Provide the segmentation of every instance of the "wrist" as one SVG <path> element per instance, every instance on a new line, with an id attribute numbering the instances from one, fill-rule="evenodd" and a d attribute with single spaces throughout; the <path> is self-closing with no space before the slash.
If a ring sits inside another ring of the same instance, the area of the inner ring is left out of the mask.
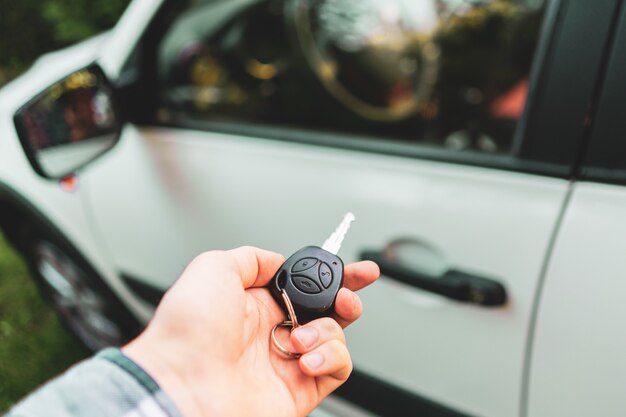
<path id="1" fill-rule="evenodd" d="M 185 417 L 201 417 L 207 415 L 219 415 L 209 411 L 208 407 L 215 407 L 220 396 L 213 395 L 215 387 L 213 381 L 218 372 L 208 372 L 207 357 L 200 359 L 199 355 L 180 343 L 174 342 L 158 342 L 147 340 L 148 336 L 144 333 L 120 349 L 124 354 L 144 370 L 152 378 L 174 403 Z M 210 396 L 216 402 L 211 404 L 205 400 Z"/>

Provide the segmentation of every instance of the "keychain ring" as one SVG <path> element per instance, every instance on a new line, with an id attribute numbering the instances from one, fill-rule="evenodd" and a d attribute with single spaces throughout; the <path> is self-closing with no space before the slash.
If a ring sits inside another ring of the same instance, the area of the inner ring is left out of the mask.
<path id="1" fill-rule="evenodd" d="M 293 306 L 289 297 L 284 289 L 282 289 L 282 297 L 285 303 L 286 307 L 288 311 L 288 318 L 284 321 L 275 325 L 272 329 L 271 334 L 271 338 L 272 342 L 277 349 L 282 353 L 290 358 L 298 359 L 302 355 L 299 353 L 292 352 L 282 346 L 279 342 L 276 336 L 276 331 L 279 327 L 290 328 L 291 331 L 299 326 L 295 312 Z"/>
<path id="2" fill-rule="evenodd" d="M 283 321 L 285 322 L 277 323 L 272 329 L 271 334 L 271 338 L 272 342 L 277 349 L 286 356 L 290 358 L 297 359 L 301 357 L 301 354 L 299 353 L 292 352 L 285 348 L 281 345 L 276 337 L 276 331 L 279 327 L 283 327 L 293 329 L 293 325 L 291 321 Z"/>

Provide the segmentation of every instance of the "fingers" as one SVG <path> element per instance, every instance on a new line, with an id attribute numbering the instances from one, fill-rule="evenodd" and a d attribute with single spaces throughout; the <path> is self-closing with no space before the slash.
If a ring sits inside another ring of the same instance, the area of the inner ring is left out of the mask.
<path id="1" fill-rule="evenodd" d="M 363 307 L 359 296 L 352 291 L 346 288 L 341 288 L 337 295 L 335 303 L 335 313 L 333 317 L 343 329 L 360 317 L 363 311 Z"/>
<path id="2" fill-rule="evenodd" d="M 362 313 L 363 307 L 358 295 L 353 292 L 361 289 L 371 284 L 379 277 L 380 273 L 378 265 L 370 261 L 362 261 L 345 266 L 344 271 L 344 288 L 340 289 L 337 295 L 335 303 L 335 313 L 333 316 L 343 329 L 358 319 Z"/>
<path id="3" fill-rule="evenodd" d="M 346 380 L 352 371 L 352 362 L 346 345 L 337 340 L 330 340 L 316 349 L 303 355 L 299 360 L 299 365 L 302 372 L 310 376 L 315 377 L 329 376 L 338 381 L 342 382 Z"/>
<path id="4" fill-rule="evenodd" d="M 336 321 L 328 317 L 324 317 L 310 322 L 291 331 L 291 340 L 294 347 L 298 353 L 304 353 L 314 349 L 324 343 L 331 340 L 338 340 L 345 344 L 345 336 L 341 328 Z"/>
<path id="5" fill-rule="evenodd" d="M 352 370 L 352 365 L 349 353 L 345 343 L 345 336 L 341 328 L 335 320 L 328 318 L 320 318 L 296 329 L 291 334 L 291 341 L 296 351 L 303 354 L 298 362 L 302 372 L 310 376 L 329 376 L 339 381 L 347 379 Z"/>
<path id="6" fill-rule="evenodd" d="M 365 287 L 375 281 L 380 275 L 379 267 L 373 261 L 363 261 L 347 265 L 344 269 L 344 288 L 340 289 L 336 299 L 334 317 L 343 329 L 359 318 L 363 308 L 359 297 L 353 292 Z M 246 288 L 266 286 L 284 261 L 284 257 L 277 253 L 249 246 L 245 246 L 225 252 L 231 256 L 234 266 L 238 271 L 245 289 Z"/>
<path id="7" fill-rule="evenodd" d="M 230 264 L 241 277 L 244 288 L 257 287 L 265 286 L 271 279 L 277 270 L 284 262 L 284 257 L 277 253 L 249 246 L 245 246 L 224 252 L 216 251 L 208 252 L 197 258 L 213 262 L 225 262 Z M 347 265 L 344 267 L 344 287 L 354 291 L 361 289 L 375 281 L 380 276 L 380 271 L 378 267 L 374 262 L 368 261 L 363 261 Z"/>
<path id="8" fill-rule="evenodd" d="M 271 279 L 279 268 L 284 262 L 284 257 L 277 253 L 249 246 L 244 246 L 226 252 L 231 258 L 234 263 L 234 266 L 238 271 L 245 288 L 265 286 Z"/>
<path id="9" fill-rule="evenodd" d="M 364 288 L 376 280 L 380 274 L 380 270 L 377 264 L 371 261 L 362 261 L 347 265 L 344 268 L 344 287 L 354 291 Z"/>

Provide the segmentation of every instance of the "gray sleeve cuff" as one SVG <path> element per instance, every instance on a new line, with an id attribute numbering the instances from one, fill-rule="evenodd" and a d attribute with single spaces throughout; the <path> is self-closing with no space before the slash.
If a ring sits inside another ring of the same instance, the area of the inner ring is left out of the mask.
<path id="1" fill-rule="evenodd" d="M 102 351 L 92 358 L 76 365 L 60 376 L 40 388 L 12 409 L 5 417 L 73 417 L 77 416 L 128 417 L 182 417 L 171 400 L 160 388 L 156 382 L 141 368 L 116 348 L 109 348 Z"/>

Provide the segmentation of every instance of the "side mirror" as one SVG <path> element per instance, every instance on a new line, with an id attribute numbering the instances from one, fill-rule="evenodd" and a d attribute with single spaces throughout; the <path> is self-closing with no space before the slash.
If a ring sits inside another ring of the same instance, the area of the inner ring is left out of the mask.
<path id="1" fill-rule="evenodd" d="M 47 178 L 61 178 L 73 172 L 104 153 L 114 146 L 119 139 L 122 124 L 113 99 L 113 89 L 101 69 L 95 64 L 75 72 L 45 90 L 19 109 L 14 116 L 15 125 L 26 154 L 36 172 Z"/>

